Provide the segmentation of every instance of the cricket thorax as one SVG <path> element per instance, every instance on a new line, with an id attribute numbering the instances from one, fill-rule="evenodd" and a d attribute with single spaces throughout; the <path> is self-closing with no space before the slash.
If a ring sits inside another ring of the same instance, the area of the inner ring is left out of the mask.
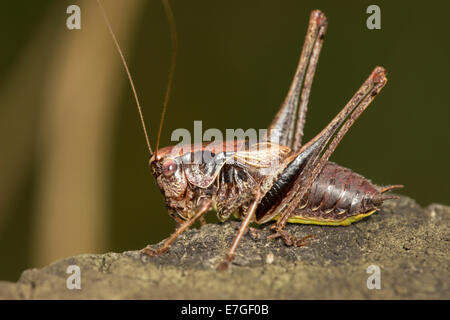
<path id="1" fill-rule="evenodd" d="M 225 164 L 222 169 L 214 184 L 211 186 L 212 190 L 214 205 L 218 218 L 223 221 L 229 218 L 233 213 L 239 216 L 244 215 L 254 197 L 254 190 L 258 188 L 261 177 L 257 172 L 253 172 L 243 167 Z"/>

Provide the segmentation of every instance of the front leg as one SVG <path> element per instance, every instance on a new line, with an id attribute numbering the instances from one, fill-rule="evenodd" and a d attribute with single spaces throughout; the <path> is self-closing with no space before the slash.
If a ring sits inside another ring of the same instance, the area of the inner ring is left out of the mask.
<path id="1" fill-rule="evenodd" d="M 175 231 L 163 244 L 159 249 L 153 249 L 148 246 L 140 251 L 141 253 L 149 256 L 153 256 L 161 254 L 166 252 L 170 247 L 175 240 L 185 231 L 198 219 L 202 217 L 205 213 L 211 209 L 211 201 L 207 200 L 209 201 L 204 201 L 195 214 L 192 218 L 183 222 Z"/>

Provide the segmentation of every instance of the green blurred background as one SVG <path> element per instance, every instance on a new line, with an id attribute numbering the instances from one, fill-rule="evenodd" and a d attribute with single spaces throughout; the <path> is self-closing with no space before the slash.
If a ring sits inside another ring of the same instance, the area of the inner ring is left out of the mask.
<path id="1" fill-rule="evenodd" d="M 311 9 L 319 8 L 328 16 L 329 24 L 312 91 L 306 125 L 306 140 L 317 134 L 344 105 L 377 64 L 388 69 L 388 84 L 369 110 L 360 118 L 333 155 L 332 160 L 350 168 L 379 184 L 404 184 L 406 188 L 398 192 L 416 199 L 423 207 L 434 202 L 449 204 L 450 176 L 449 169 L 449 128 L 450 48 L 448 18 L 450 3 L 443 1 L 291 1 L 192 1 L 172 0 L 172 5 L 177 25 L 179 41 L 177 69 L 161 142 L 162 146 L 170 145 L 170 133 L 178 127 L 193 130 L 193 120 L 203 120 L 203 128 L 264 128 L 270 123 L 287 91 L 296 68 Z M 94 1 L 42 1 L 11 1 L 1 9 L 0 29 L 2 48 L 0 52 L 0 253 L 0 280 L 17 280 L 24 268 L 38 267 L 64 257 L 80 253 L 133 250 L 160 241 L 175 228 L 148 167 L 148 154 L 129 85 L 99 10 Z M 152 141 L 154 146 L 167 81 L 170 58 L 170 38 L 167 21 L 160 0 L 104 1 L 103 3 L 125 53 L 138 90 Z M 81 30 L 68 30 L 65 25 L 66 9 L 71 3 L 81 6 Z M 381 7 L 381 30 L 368 30 L 366 8 L 373 3 Z"/>

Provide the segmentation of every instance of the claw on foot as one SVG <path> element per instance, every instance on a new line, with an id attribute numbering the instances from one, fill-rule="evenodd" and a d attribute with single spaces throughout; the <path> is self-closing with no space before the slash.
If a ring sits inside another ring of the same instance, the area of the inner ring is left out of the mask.
<path id="1" fill-rule="evenodd" d="M 309 244 L 309 240 L 317 237 L 314 235 L 309 235 L 305 237 L 301 238 L 298 238 L 294 236 L 283 230 L 279 229 L 275 227 L 272 227 L 272 230 L 274 230 L 273 234 L 268 236 L 267 239 L 272 239 L 276 238 L 281 237 L 286 245 L 288 246 L 301 247 L 306 246 Z"/>
<path id="2" fill-rule="evenodd" d="M 299 239 L 294 237 L 294 241 L 293 246 L 297 247 L 301 247 L 309 245 L 310 241 L 308 240 L 313 239 L 317 237 L 314 235 L 309 235 L 305 237 Z"/>
<path id="3" fill-rule="evenodd" d="M 306 246 L 309 244 L 309 239 L 311 239 L 315 237 L 314 235 L 309 235 L 305 237 L 301 238 L 298 238 L 286 232 L 280 235 L 287 246 L 301 247 Z"/>
<path id="4" fill-rule="evenodd" d="M 229 269 L 230 263 L 230 262 L 226 260 L 222 262 L 217 266 L 217 270 L 220 271 L 225 271 Z"/>
<path id="5" fill-rule="evenodd" d="M 269 239 L 273 239 L 277 238 L 281 236 L 281 234 L 282 233 L 278 232 L 278 228 L 277 228 L 276 224 L 275 224 L 270 227 L 270 228 L 273 232 L 273 234 L 267 236 L 266 238 Z"/>
<path id="6" fill-rule="evenodd" d="M 280 237 L 282 237 L 280 236 L 282 235 L 277 232 L 276 232 L 272 234 L 267 236 L 266 238 L 269 239 L 274 239 Z"/>
<path id="7" fill-rule="evenodd" d="M 159 249 L 155 250 L 155 249 L 150 248 L 150 246 L 148 246 L 140 250 L 140 253 L 148 256 L 153 257 L 160 254 L 161 254 L 168 250 Z"/>

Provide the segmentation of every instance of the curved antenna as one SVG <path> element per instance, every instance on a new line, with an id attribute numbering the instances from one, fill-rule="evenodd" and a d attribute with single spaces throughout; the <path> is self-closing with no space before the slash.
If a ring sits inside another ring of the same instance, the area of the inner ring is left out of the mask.
<path id="1" fill-rule="evenodd" d="M 162 0 L 163 6 L 168 19 L 171 36 L 172 47 L 171 54 L 171 64 L 169 76 L 168 84 L 165 97 L 164 102 L 157 138 L 155 150 L 155 155 L 157 155 L 159 144 L 161 134 L 165 115 L 167 108 L 168 102 L 173 81 L 174 74 L 176 62 L 177 42 L 177 37 L 175 19 L 170 5 L 168 0 Z"/>
<path id="2" fill-rule="evenodd" d="M 153 154 L 150 143 L 148 135 L 146 128 L 142 110 L 132 78 L 125 59 L 121 49 L 114 33 L 112 29 L 111 25 L 103 7 L 99 0 L 97 2 L 103 15 L 104 19 L 118 51 L 122 62 L 128 77 L 130 85 L 132 89 L 137 106 L 141 122 L 150 156 Z"/>

